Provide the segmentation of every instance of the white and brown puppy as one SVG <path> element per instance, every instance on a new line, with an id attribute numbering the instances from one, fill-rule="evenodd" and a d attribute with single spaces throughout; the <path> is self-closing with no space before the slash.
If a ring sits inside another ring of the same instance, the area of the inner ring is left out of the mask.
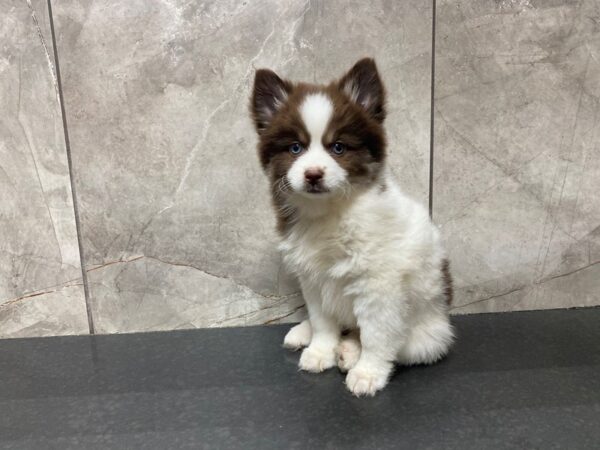
<path id="1" fill-rule="evenodd" d="M 383 126 L 385 116 L 384 89 L 373 59 L 362 59 L 342 78 L 327 85 L 314 85 L 283 80 L 270 70 L 257 70 L 251 104 L 251 111 L 259 137 L 258 149 L 260 160 L 271 181 L 273 202 L 277 216 L 284 262 L 287 268 L 299 278 L 310 319 L 292 328 L 285 337 L 284 346 L 295 349 L 305 347 L 298 363 L 302 370 L 320 372 L 336 365 L 347 372 L 346 385 L 356 395 L 372 395 L 386 385 L 395 364 L 427 364 L 435 362 L 446 354 L 454 337 L 447 313 L 452 294 L 451 280 L 438 232 L 423 207 L 402 193 L 386 168 L 386 144 Z M 344 336 L 342 330 L 354 330 Z"/>

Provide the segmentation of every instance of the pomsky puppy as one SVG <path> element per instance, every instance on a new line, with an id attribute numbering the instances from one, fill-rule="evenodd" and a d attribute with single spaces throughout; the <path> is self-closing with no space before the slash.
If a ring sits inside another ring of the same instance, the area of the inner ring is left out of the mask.
<path id="1" fill-rule="evenodd" d="M 267 69 L 257 70 L 250 108 L 259 138 L 258 151 L 260 161 L 271 182 L 272 198 L 281 238 L 280 248 L 285 266 L 298 278 L 307 307 L 309 319 L 293 327 L 285 336 L 284 346 L 293 349 L 305 347 L 298 362 L 301 370 L 320 372 L 337 365 L 347 373 L 346 386 L 355 395 L 373 395 L 386 385 L 396 363 L 408 365 L 434 363 L 446 354 L 454 338 L 447 311 L 452 297 L 452 287 L 447 260 L 436 228 L 431 222 L 427 210 L 402 192 L 386 167 L 386 142 L 383 124 L 385 117 L 385 91 L 374 60 L 366 58 L 359 61 L 340 79 L 325 85 L 289 82 Z"/>

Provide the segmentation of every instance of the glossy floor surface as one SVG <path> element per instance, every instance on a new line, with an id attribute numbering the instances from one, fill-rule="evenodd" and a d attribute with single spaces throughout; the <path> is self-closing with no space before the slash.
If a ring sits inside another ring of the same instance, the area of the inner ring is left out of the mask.
<path id="1" fill-rule="evenodd" d="M 372 398 L 354 398 L 344 389 L 343 376 L 336 369 L 317 375 L 297 372 L 298 354 L 284 350 L 280 345 L 288 326 L 183 331 L 125 335 L 66 337 L 2 340 L 0 346 L 0 448 L 157 448 L 287 448 L 455 448 L 459 449 L 520 448 L 597 448 L 600 444 L 600 308 L 591 309 L 475 315 L 453 318 L 459 339 L 447 359 L 432 367 L 399 368 L 386 390 Z"/>

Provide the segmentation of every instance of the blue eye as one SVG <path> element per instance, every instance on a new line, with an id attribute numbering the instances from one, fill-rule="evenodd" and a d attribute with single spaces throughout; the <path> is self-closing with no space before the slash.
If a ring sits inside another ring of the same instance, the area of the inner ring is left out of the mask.
<path id="1" fill-rule="evenodd" d="M 303 149 L 303 148 L 300 144 L 296 142 L 297 143 L 293 143 L 289 148 L 290 153 L 294 155 L 297 155 L 301 153 Z"/>
<path id="2" fill-rule="evenodd" d="M 343 143 L 339 142 L 335 142 L 332 146 L 331 149 L 334 154 L 339 155 L 343 154 L 345 152 L 346 148 L 346 147 Z"/>

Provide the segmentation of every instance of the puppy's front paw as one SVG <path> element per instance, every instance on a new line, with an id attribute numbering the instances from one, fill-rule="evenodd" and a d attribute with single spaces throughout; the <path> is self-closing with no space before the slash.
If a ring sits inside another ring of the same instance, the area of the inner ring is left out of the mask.
<path id="1" fill-rule="evenodd" d="M 309 345 L 312 337 L 312 332 L 310 324 L 308 320 L 306 320 L 291 328 L 286 335 L 284 339 L 283 346 L 286 348 L 293 350 L 298 350 Z"/>
<path id="2" fill-rule="evenodd" d="M 337 363 L 339 368 L 342 372 L 346 372 L 353 368 L 359 360 L 361 352 L 360 340 L 353 338 L 348 338 L 342 340 L 336 348 Z"/>
<path id="3" fill-rule="evenodd" d="M 325 350 L 309 347 L 304 349 L 301 355 L 299 363 L 299 369 L 311 372 L 318 373 L 335 366 L 336 362 L 335 352 L 332 350 Z"/>
<path id="4" fill-rule="evenodd" d="M 391 367 L 387 368 L 376 368 L 362 367 L 358 365 L 349 371 L 346 380 L 346 385 L 351 392 L 356 396 L 361 396 L 366 395 L 373 396 L 378 391 L 385 387 L 391 373 Z"/>

